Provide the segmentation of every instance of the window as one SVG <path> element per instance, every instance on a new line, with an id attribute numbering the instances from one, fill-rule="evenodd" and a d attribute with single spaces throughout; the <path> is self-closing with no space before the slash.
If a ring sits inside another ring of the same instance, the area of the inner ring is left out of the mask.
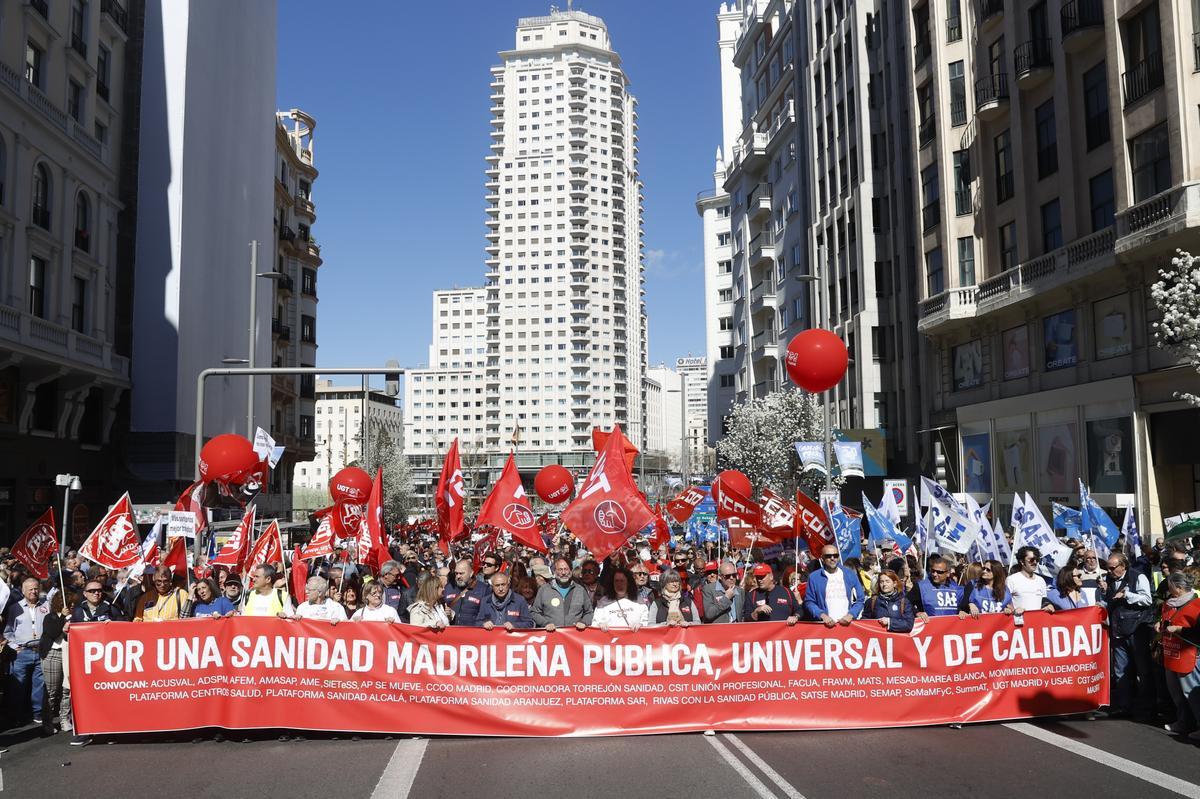
<path id="1" fill-rule="evenodd" d="M 959 277 L 958 285 L 962 287 L 975 285 L 976 281 L 975 271 L 974 240 L 971 236 L 957 238 Z"/>
<path id="2" fill-rule="evenodd" d="M 960 216 L 968 214 L 972 212 L 970 150 L 957 150 L 953 154 L 955 213 Z"/>
<path id="3" fill-rule="evenodd" d="M 1156 0 L 1123 24 L 1125 60 L 1128 69 L 1123 76 L 1124 84 L 1125 104 L 1131 104 L 1162 85 L 1164 79 L 1158 4 Z"/>
<path id="4" fill-rule="evenodd" d="M 6 152 L 6 147 L 4 138 L 0 135 L 0 207 L 5 203 L 5 177 L 7 173 Z"/>
<path id="5" fill-rule="evenodd" d="M 1010 222 L 999 227 L 999 243 L 1000 267 L 1003 272 L 1018 265 L 1015 222 Z"/>
<path id="6" fill-rule="evenodd" d="M 72 300 L 71 325 L 73 330 L 80 333 L 85 333 L 87 298 L 87 280 L 76 276 L 73 280 L 73 296 Z"/>
<path id="7" fill-rule="evenodd" d="M 936 135 L 936 114 L 934 108 L 933 88 L 932 82 L 918 89 L 919 132 L 919 145 L 922 149 L 932 143 Z"/>
<path id="8" fill-rule="evenodd" d="M 1038 179 L 1043 179 L 1057 172 L 1058 166 L 1054 101 L 1051 99 L 1037 107 L 1035 111 L 1035 119 L 1037 143 L 1037 155 Z"/>
<path id="9" fill-rule="evenodd" d="M 1171 185 L 1171 171 L 1168 134 L 1165 122 L 1129 141 L 1135 204 L 1169 189 Z"/>
<path id="10" fill-rule="evenodd" d="M 86 59 L 86 34 L 85 23 L 87 16 L 87 10 L 85 0 L 73 0 L 71 15 L 71 47 Z"/>
<path id="11" fill-rule="evenodd" d="M 732 321 L 732 317 L 723 317 L 719 319 L 719 330 L 724 331 L 728 331 L 733 329 Z"/>
<path id="12" fill-rule="evenodd" d="M 995 137 L 994 144 L 994 163 L 995 167 L 997 203 L 1002 203 L 1010 199 L 1014 193 L 1014 184 L 1012 158 L 1010 140 L 1010 132 L 1005 130 Z"/>
<path id="13" fill-rule="evenodd" d="M 941 293 L 945 290 L 943 261 L 940 247 L 925 253 L 927 288 L 927 296 L 931 297 Z"/>
<path id="14" fill-rule="evenodd" d="M 107 144 L 108 140 L 108 127 L 98 120 L 94 120 L 94 135 L 98 142 L 102 144 Z"/>
<path id="15" fill-rule="evenodd" d="M 44 57 L 43 51 L 31 41 L 27 41 L 26 53 L 25 80 L 40 90 L 44 90 L 44 71 L 43 67 Z"/>
<path id="16" fill-rule="evenodd" d="M 948 42 L 953 42 L 961 40 L 962 36 L 962 25 L 960 4 L 960 0 L 947 0 L 946 20 L 947 30 L 947 38 Z"/>
<path id="17" fill-rule="evenodd" d="M 921 171 L 922 192 L 923 202 L 922 214 L 923 230 L 928 231 L 937 225 L 940 220 L 940 203 L 939 176 L 936 162 Z"/>
<path id="18" fill-rule="evenodd" d="M 46 278 L 47 264 L 45 260 L 33 255 L 30 260 L 29 279 L 29 301 L 28 310 L 30 314 L 40 318 L 46 318 Z"/>
<path id="19" fill-rule="evenodd" d="M 928 4 L 924 4 L 913 10 L 914 64 L 919 67 L 931 56 L 931 33 L 929 29 L 930 11 Z"/>
<path id="20" fill-rule="evenodd" d="M 731 233 L 722 232 L 724 233 L 718 233 L 717 237 L 718 239 L 718 246 L 728 246 L 730 242 Z"/>
<path id="21" fill-rule="evenodd" d="M 97 95 L 106 101 L 110 101 L 111 54 L 109 50 L 101 44 L 98 48 L 96 69 L 97 73 Z"/>
<path id="22" fill-rule="evenodd" d="M 1091 213 L 1092 231 L 1096 232 L 1113 225 L 1115 220 L 1115 204 L 1113 178 L 1112 169 L 1103 172 L 1089 179 L 1089 192 Z"/>
<path id="23" fill-rule="evenodd" d="M 43 162 L 35 165 L 32 192 L 32 222 L 46 230 L 50 230 L 50 214 L 52 185 L 48 167 Z"/>
<path id="24" fill-rule="evenodd" d="M 719 349 L 720 354 L 719 355 L 720 359 L 732 359 L 734 356 L 734 347 L 731 345 L 722 345 Z"/>
<path id="25" fill-rule="evenodd" d="M 733 298 L 732 297 L 732 289 L 731 288 L 727 289 L 718 289 L 718 302 L 731 302 Z"/>
<path id="26" fill-rule="evenodd" d="M 1083 93 L 1085 116 L 1086 145 L 1088 151 L 1110 141 L 1111 133 L 1110 127 L 1106 62 L 1102 61 L 1083 74 Z"/>
<path id="27" fill-rule="evenodd" d="M 316 274 L 315 270 L 309 269 L 302 269 L 302 284 L 301 289 L 303 294 L 310 296 L 316 296 Z"/>
<path id="28" fill-rule="evenodd" d="M 78 84 L 74 80 L 70 80 L 68 84 L 68 114 L 77 122 L 82 122 L 83 116 L 83 87 Z"/>
<path id="29" fill-rule="evenodd" d="M 304 314 L 301 318 L 301 341 L 305 343 L 316 343 L 315 322 L 315 318 Z"/>
<path id="30" fill-rule="evenodd" d="M 86 194 L 81 192 L 77 195 L 75 211 L 75 247 L 85 252 L 91 252 L 90 239 L 91 226 L 90 221 L 90 205 Z"/>
<path id="31" fill-rule="evenodd" d="M 957 61 L 949 64 L 950 105 L 952 126 L 961 126 L 966 124 L 967 120 L 965 82 L 963 61 Z"/>
<path id="32" fill-rule="evenodd" d="M 734 388 L 734 375 L 729 374 L 719 375 L 720 384 L 719 382 L 720 388 Z"/>
<path id="33" fill-rule="evenodd" d="M 1059 198 L 1055 199 L 1041 206 L 1042 244 L 1042 253 L 1049 253 L 1061 247 L 1062 243 L 1061 214 Z"/>

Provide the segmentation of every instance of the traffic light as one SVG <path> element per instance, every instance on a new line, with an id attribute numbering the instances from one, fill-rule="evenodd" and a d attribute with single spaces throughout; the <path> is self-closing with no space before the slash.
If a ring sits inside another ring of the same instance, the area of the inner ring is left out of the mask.
<path id="1" fill-rule="evenodd" d="M 934 478 L 937 483 L 943 487 L 947 487 L 947 479 L 946 459 L 943 446 L 940 442 L 934 442 L 935 463 L 934 470 Z"/>

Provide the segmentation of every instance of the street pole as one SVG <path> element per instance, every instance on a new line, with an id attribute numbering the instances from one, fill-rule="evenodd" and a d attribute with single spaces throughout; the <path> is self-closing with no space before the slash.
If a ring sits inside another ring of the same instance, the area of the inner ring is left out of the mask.
<path id="1" fill-rule="evenodd" d="M 67 551 L 67 534 L 69 515 L 68 517 L 69 499 L 71 489 L 69 485 L 64 486 L 63 515 L 62 522 L 61 544 L 59 554 L 59 564 Z"/>
<path id="2" fill-rule="evenodd" d="M 258 275 L 258 256 L 259 242 L 255 240 L 250 242 L 251 260 L 249 296 L 250 300 L 248 350 L 248 369 L 255 369 L 256 344 L 257 296 L 256 290 Z M 248 381 L 247 396 L 248 400 L 247 413 L 247 438 L 253 441 L 255 436 L 254 417 L 255 382 L 252 376 Z"/>
<path id="3" fill-rule="evenodd" d="M 369 411 L 369 380 L 367 374 L 362 374 L 362 386 L 363 392 L 361 416 L 361 458 L 362 468 L 369 471 L 369 419 L 368 415 Z"/>
<path id="4" fill-rule="evenodd" d="M 830 402 L 831 398 L 831 391 L 826 389 L 823 403 L 824 411 L 824 453 L 826 469 L 825 474 L 825 490 L 831 489 L 832 481 L 832 427 Z M 831 326 L 831 310 L 827 306 L 828 294 L 827 289 L 829 277 L 829 271 L 827 259 L 827 250 L 823 246 L 819 251 L 820 255 L 822 274 L 822 280 L 818 283 L 820 295 L 818 304 L 820 309 L 820 326 L 828 330 Z"/>

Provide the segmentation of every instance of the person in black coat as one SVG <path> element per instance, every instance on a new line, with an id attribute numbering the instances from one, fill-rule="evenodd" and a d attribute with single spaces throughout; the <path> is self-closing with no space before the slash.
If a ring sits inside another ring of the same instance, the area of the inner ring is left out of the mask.
<path id="1" fill-rule="evenodd" d="M 892 570 L 883 570 L 877 578 L 873 594 L 865 601 L 862 618 L 878 620 L 883 628 L 891 632 L 902 633 L 910 632 L 913 628 L 915 617 L 915 609 L 913 603 L 901 590 L 903 585 L 899 576 Z"/>

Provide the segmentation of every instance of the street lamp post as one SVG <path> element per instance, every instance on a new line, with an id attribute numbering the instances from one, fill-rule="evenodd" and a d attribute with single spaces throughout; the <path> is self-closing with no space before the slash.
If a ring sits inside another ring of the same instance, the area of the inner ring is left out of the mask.
<path id="1" fill-rule="evenodd" d="M 78 492 L 82 490 L 82 484 L 79 476 L 70 474 L 57 474 L 56 479 L 56 485 L 64 488 L 63 511 L 61 534 L 61 541 L 59 558 L 64 557 L 67 547 L 67 533 L 69 517 L 69 499 L 72 491 Z"/>
<path id="2" fill-rule="evenodd" d="M 821 246 L 818 250 L 818 259 L 822 274 L 798 274 L 794 276 L 795 280 L 814 286 L 819 293 L 817 306 L 818 314 L 818 327 L 826 328 L 828 324 L 826 304 L 826 291 L 824 285 L 826 266 L 825 248 Z M 825 468 L 825 487 L 827 491 L 832 488 L 832 435 L 830 401 L 830 391 L 825 390 L 823 400 L 824 448 Z"/>

